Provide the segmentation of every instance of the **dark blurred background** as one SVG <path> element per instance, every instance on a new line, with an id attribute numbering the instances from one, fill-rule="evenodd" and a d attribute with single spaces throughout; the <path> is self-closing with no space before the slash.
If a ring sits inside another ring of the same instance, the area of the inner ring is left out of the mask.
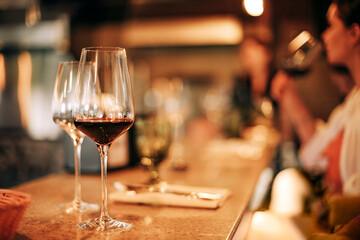
<path id="1" fill-rule="evenodd" d="M 326 25 L 325 16 L 330 0 L 309 0 L 297 1 L 279 0 L 249 1 L 253 3 L 260 2 L 259 6 L 254 6 L 254 13 L 244 7 L 244 0 L 49 0 L 0 0 L 0 187 L 9 187 L 50 173 L 72 168 L 72 146 L 70 140 L 60 128 L 53 123 L 51 113 L 51 101 L 58 63 L 64 60 L 79 59 L 81 48 L 89 46 L 121 46 L 127 49 L 131 73 L 134 85 L 136 108 L 140 111 L 143 103 L 142 98 L 153 81 L 164 78 L 169 79 L 180 79 L 187 88 L 186 101 L 187 107 L 186 120 L 206 114 L 206 111 L 213 111 L 213 102 L 204 100 L 211 90 L 217 89 L 216 101 L 224 104 L 216 107 L 223 109 L 227 102 L 226 97 L 231 94 L 234 83 L 234 76 L 242 74 L 244 59 L 239 58 L 238 47 L 246 36 L 256 36 L 271 45 L 274 53 L 274 66 L 278 65 L 288 42 L 305 29 L 319 39 Z M 329 79 L 325 56 L 321 56 L 308 74 L 302 76 L 298 84 L 315 117 L 326 119 L 330 111 L 339 101 L 340 95 L 337 89 Z M 90 141 L 85 141 L 83 155 L 83 168 L 85 172 L 96 173 L 99 168 L 97 151 Z M 263 2 L 263 11 L 257 11 Z"/>

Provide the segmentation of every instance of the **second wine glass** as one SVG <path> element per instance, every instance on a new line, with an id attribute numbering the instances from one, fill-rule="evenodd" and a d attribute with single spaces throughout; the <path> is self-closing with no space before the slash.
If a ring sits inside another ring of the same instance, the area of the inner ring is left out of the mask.
<path id="1" fill-rule="evenodd" d="M 154 115 L 143 115 L 139 117 L 138 116 L 135 125 L 136 144 L 139 154 L 141 157 L 141 164 L 147 168 L 150 174 L 150 180 L 145 184 L 152 185 L 161 184 L 161 179 L 159 175 L 159 171 L 158 167 L 161 162 L 166 158 L 171 142 L 171 126 L 169 121 L 166 117 L 162 117 Z"/>
<path id="2" fill-rule="evenodd" d="M 85 136 L 75 127 L 72 115 L 75 107 L 74 102 L 74 98 L 76 79 L 79 63 L 78 61 L 65 61 L 59 63 L 58 68 L 57 76 L 55 84 L 52 105 L 52 115 L 54 122 L 60 126 L 71 138 L 73 143 L 74 149 L 75 182 L 75 196 L 73 201 L 59 205 L 58 207 L 67 213 L 93 211 L 99 210 L 99 206 L 96 204 L 86 203 L 81 200 L 80 165 L 81 167 L 81 146 Z"/>
<path id="3" fill-rule="evenodd" d="M 75 112 L 74 117 L 75 126 L 96 143 L 101 159 L 101 182 L 102 190 L 101 213 L 99 217 L 80 224 L 80 228 L 104 232 L 105 231 L 126 230 L 131 228 L 131 224 L 110 217 L 108 212 L 107 197 L 107 167 L 108 151 L 113 141 L 128 130 L 133 124 L 135 116 L 132 86 L 129 75 L 127 63 L 126 49 L 114 47 L 91 47 L 82 49 L 80 61 L 80 67 L 78 75 L 78 82 L 76 100 L 78 107 Z"/>

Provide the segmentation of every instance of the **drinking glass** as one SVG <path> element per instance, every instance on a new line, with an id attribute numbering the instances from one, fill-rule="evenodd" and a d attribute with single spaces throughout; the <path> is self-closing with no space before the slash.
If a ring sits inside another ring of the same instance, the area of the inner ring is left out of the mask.
<path id="1" fill-rule="evenodd" d="M 81 176 L 80 172 L 81 160 L 81 146 L 85 136 L 75 127 L 72 115 L 75 107 L 74 102 L 74 97 L 76 81 L 76 76 L 78 71 L 79 61 L 68 61 L 66 62 L 60 62 L 58 66 L 58 70 L 54 90 L 52 104 L 52 115 L 54 122 L 60 126 L 71 138 L 74 146 L 74 156 L 75 178 L 75 196 L 72 202 L 62 204 L 58 207 L 67 213 L 78 212 L 76 211 L 85 212 L 90 210 L 94 211 L 99 209 L 99 205 L 83 202 L 81 199 L 81 185 L 80 180 Z"/>
<path id="2" fill-rule="evenodd" d="M 132 86 L 128 71 L 126 51 L 122 48 L 112 47 L 91 47 L 82 49 L 78 75 L 78 85 L 76 89 L 76 98 L 77 108 L 74 113 L 74 121 L 76 127 L 96 143 L 101 159 L 101 184 L 102 190 L 101 213 L 99 217 L 94 219 L 89 220 L 80 224 L 79 227 L 85 229 L 96 230 L 102 232 L 130 229 L 132 225 L 110 217 L 108 212 L 107 195 L 107 169 L 108 151 L 113 141 L 128 130 L 133 124 L 135 116 Z"/>
<path id="3" fill-rule="evenodd" d="M 171 126 L 169 121 L 165 118 L 158 117 L 149 115 L 143 115 L 145 116 L 138 117 L 135 126 L 136 142 L 137 148 L 141 158 L 141 164 L 147 168 L 150 174 L 150 179 L 147 184 L 152 185 L 160 183 L 160 179 L 161 180 L 159 176 L 158 167 L 161 161 L 164 160 L 167 155 L 169 147 L 171 143 Z"/>
<path id="4" fill-rule="evenodd" d="M 320 42 L 313 36 L 307 31 L 303 31 L 298 35 L 288 44 L 286 53 L 284 57 L 282 57 L 281 68 L 290 75 L 299 76 L 305 75 L 310 69 L 315 61 L 322 51 L 322 46 Z"/>

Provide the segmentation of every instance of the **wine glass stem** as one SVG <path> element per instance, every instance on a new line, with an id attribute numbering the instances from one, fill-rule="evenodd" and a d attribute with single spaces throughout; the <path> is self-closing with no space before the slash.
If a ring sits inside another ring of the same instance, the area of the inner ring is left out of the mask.
<path id="1" fill-rule="evenodd" d="M 73 204 L 76 209 L 80 209 L 81 205 L 81 150 L 83 139 L 84 138 L 80 138 L 73 140 L 74 148 L 74 157 L 75 177 L 75 196 L 73 202 Z"/>
<path id="2" fill-rule="evenodd" d="M 100 221 L 103 222 L 109 219 L 110 219 L 110 217 L 108 213 L 107 204 L 107 163 L 108 157 L 107 153 L 108 151 L 109 145 L 98 145 L 98 149 L 100 154 L 101 160 L 101 177 L 102 193 L 101 210 Z"/>
<path id="3" fill-rule="evenodd" d="M 155 184 L 159 182 L 159 179 L 158 166 L 154 164 L 153 163 L 150 167 L 149 165 L 150 175 L 150 184 Z"/>

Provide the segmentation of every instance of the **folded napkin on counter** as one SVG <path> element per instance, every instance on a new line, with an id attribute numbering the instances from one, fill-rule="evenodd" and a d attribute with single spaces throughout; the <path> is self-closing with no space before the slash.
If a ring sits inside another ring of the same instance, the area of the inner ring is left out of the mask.
<path id="1" fill-rule="evenodd" d="M 116 202 L 122 202 L 138 204 L 163 205 L 170 206 L 190 207 L 215 209 L 221 206 L 225 199 L 230 195 L 230 191 L 228 189 L 220 188 L 196 187 L 192 186 L 174 185 L 168 184 L 159 186 L 152 188 L 145 185 L 133 187 L 134 186 L 129 187 L 117 182 L 113 185 L 119 190 L 109 194 L 109 200 Z"/>

